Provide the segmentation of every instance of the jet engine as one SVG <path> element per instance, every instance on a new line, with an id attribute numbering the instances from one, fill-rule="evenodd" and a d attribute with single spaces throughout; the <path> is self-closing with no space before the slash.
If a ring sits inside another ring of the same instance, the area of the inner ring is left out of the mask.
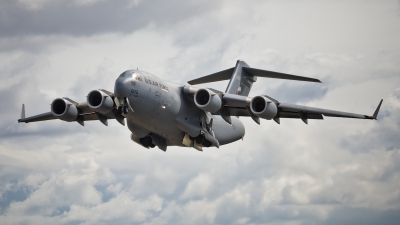
<path id="1" fill-rule="evenodd" d="M 207 89 L 200 89 L 196 91 L 194 97 L 194 101 L 197 107 L 205 111 L 214 112 L 218 111 L 221 107 L 222 102 L 220 97 L 215 93 Z"/>
<path id="2" fill-rule="evenodd" d="M 61 120 L 68 121 L 68 122 L 76 120 L 76 119 L 78 115 L 78 110 L 74 104 L 67 100 L 63 98 L 58 98 L 54 100 L 51 105 L 51 111 L 54 116 Z"/>
<path id="3" fill-rule="evenodd" d="M 103 114 L 106 114 L 113 110 L 114 102 L 112 98 L 112 97 L 105 93 L 99 90 L 94 90 L 90 92 L 87 97 L 87 102 L 90 108 L 91 108 L 96 112 Z"/>
<path id="4" fill-rule="evenodd" d="M 250 109 L 253 114 L 261 118 L 269 120 L 273 118 L 277 115 L 277 111 L 278 111 L 276 104 L 270 101 L 270 100 L 263 96 L 257 96 L 253 98 L 250 103 Z"/>

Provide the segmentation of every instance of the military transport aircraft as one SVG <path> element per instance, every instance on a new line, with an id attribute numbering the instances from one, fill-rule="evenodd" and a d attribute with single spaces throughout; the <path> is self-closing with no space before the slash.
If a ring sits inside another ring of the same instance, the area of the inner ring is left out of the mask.
<path id="1" fill-rule="evenodd" d="M 86 102 L 78 103 L 66 97 L 55 99 L 51 104 L 51 111 L 43 114 L 25 118 L 25 105 L 22 106 L 21 118 L 17 121 L 27 123 L 48 120 L 58 119 L 69 122 L 75 121 L 84 127 L 84 121 L 97 120 L 108 126 L 107 119 L 116 119 L 120 124 L 125 125 L 125 117 L 133 141 L 147 148 L 157 147 L 166 152 L 167 146 L 175 146 L 192 147 L 201 151 L 203 147 L 217 147 L 242 139 L 245 134 L 245 129 L 239 117 L 243 116 L 252 118 L 256 123 L 260 124 L 260 119 L 273 120 L 280 125 L 280 118 L 293 118 L 300 119 L 307 124 L 309 119 L 323 119 L 323 116 L 365 119 L 376 119 L 383 100 L 382 99 L 372 116 L 329 110 L 280 102 L 266 95 L 248 97 L 251 88 L 257 77 L 261 77 L 314 82 L 322 82 L 317 79 L 252 68 L 242 60 L 238 60 L 235 67 L 193 80 L 189 81 L 189 85 L 182 85 L 163 80 L 149 73 L 138 70 L 127 70 L 120 75 L 115 82 L 114 93 L 101 89 L 91 91 L 87 96 Z M 192 85 L 219 81 L 230 80 L 225 92 L 209 88 L 198 88 Z"/>

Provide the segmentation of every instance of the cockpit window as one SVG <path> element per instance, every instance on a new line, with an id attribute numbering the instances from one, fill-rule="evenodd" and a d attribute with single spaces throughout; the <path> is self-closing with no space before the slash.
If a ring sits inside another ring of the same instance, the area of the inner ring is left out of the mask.
<path id="1" fill-rule="evenodd" d="M 122 73 L 119 77 L 132 77 L 133 72 L 129 71 L 126 71 Z"/>

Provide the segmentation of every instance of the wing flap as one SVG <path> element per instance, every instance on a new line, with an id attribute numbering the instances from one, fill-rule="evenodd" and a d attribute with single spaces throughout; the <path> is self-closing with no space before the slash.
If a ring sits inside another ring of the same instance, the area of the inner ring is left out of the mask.
<path id="1" fill-rule="evenodd" d="M 301 114 L 297 112 L 279 112 L 277 117 L 280 118 L 287 118 L 302 119 Z M 322 115 L 321 114 L 305 113 L 304 112 L 303 117 L 304 117 L 308 119 L 317 119 L 322 120 L 324 119 Z"/>

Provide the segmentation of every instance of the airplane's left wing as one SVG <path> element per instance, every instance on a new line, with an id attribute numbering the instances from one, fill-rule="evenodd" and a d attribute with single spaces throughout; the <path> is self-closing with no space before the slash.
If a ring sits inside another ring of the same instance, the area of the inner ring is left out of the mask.
<path id="1" fill-rule="evenodd" d="M 208 111 L 216 115 L 220 115 L 226 122 L 231 123 L 230 116 L 240 116 L 251 117 L 255 122 L 260 123 L 260 118 L 269 120 L 272 119 L 278 123 L 280 123 L 280 118 L 298 118 L 303 120 L 303 122 L 308 123 L 308 119 L 323 119 L 324 116 L 329 117 L 355 118 L 358 119 L 371 119 L 376 120 L 383 100 L 381 100 L 373 115 L 358 114 L 320 108 L 305 106 L 280 102 L 266 95 L 251 97 L 222 92 L 211 88 L 206 89 L 202 88 L 198 88 L 191 86 L 184 86 L 183 91 L 185 93 L 192 96 L 196 106 L 206 111 Z"/>
<path id="2" fill-rule="evenodd" d="M 280 118 L 295 118 L 302 119 L 306 123 L 308 123 L 308 119 L 323 119 L 323 116 L 330 117 L 355 118 L 358 119 L 372 119 L 376 120 L 378 114 L 383 100 L 381 100 L 373 115 L 358 114 L 339 111 L 319 108 L 299 105 L 280 102 L 270 97 L 265 95 L 261 96 L 257 96 L 253 98 L 245 97 L 234 95 L 226 94 L 221 98 L 224 99 L 226 104 L 222 107 L 219 113 L 224 117 L 228 116 L 247 116 L 252 117 L 259 124 L 259 117 L 254 113 L 257 111 L 257 107 L 260 108 L 260 111 L 267 109 L 269 104 L 274 104 L 276 107 L 276 112 L 274 116 L 270 118 L 280 124 Z"/>

